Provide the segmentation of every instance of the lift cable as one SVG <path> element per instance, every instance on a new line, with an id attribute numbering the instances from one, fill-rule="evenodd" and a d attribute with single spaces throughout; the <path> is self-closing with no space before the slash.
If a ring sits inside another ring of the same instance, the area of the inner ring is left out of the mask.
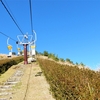
<path id="1" fill-rule="evenodd" d="M 4 0 L 6 7 L 9 9 L 9 11 L 13 17 L 16 20 L 16 23 L 18 23 L 18 21 L 16 19 L 12 11 L 11 10 L 6 0 Z M 19 25 L 19 24 L 18 24 Z M 19 27 L 20 27 L 20 26 Z"/>
<path id="2" fill-rule="evenodd" d="M 0 33 L 1 34 L 13 40 L 13 41 L 17 41 L 16 40 L 5 34 L 1 32 Z"/>
<path id="3" fill-rule="evenodd" d="M 23 35 L 24 35 L 24 34 L 20 28 L 15 20 L 5 5 L 2 0 L 0 0 L 2 4 L 12 19 L 14 23 L 15 23 L 17 27 Z"/>
<path id="4" fill-rule="evenodd" d="M 29 0 L 30 11 L 30 15 L 31 23 L 31 29 L 33 35 L 33 26 L 32 15 L 32 7 L 31 0 Z"/>

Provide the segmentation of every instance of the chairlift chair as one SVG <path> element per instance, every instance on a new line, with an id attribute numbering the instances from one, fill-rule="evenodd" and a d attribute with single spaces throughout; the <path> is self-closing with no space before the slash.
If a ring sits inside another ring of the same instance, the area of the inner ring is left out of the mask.
<path id="1" fill-rule="evenodd" d="M 9 44 L 9 40 L 10 38 L 7 39 L 7 44 L 8 46 L 7 47 L 9 51 L 8 57 L 11 57 L 12 55 L 12 45 Z"/>

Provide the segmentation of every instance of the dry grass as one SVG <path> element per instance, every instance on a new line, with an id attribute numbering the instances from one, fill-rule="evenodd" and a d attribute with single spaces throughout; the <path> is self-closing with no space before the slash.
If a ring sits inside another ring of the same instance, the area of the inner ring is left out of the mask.
<path id="1" fill-rule="evenodd" d="M 6 81 L 8 81 L 6 80 L 12 76 L 13 73 L 14 75 L 14 73 L 19 66 L 20 65 L 15 65 L 11 67 L 3 74 L 1 74 L 0 79 L 0 84 L 2 84 Z"/>
<path id="2" fill-rule="evenodd" d="M 0 54 L 0 60 L 5 59 L 9 58 L 8 57 L 8 55 L 6 54 Z M 12 57 L 16 57 L 16 55 L 12 55 Z"/>
<path id="3" fill-rule="evenodd" d="M 37 62 L 36 62 L 32 64 L 24 65 L 23 63 L 16 65 L 15 65 L 8 69 L 5 73 L 0 76 L 0 82 L 1 84 L 7 80 L 10 76 L 12 76 L 19 67 L 22 66 L 25 68 L 24 73 L 24 75 L 22 77 L 20 82 L 13 87 L 13 91 L 11 91 L 15 94 L 12 94 L 12 96 L 13 100 L 55 100 L 52 96 L 49 90 L 50 89 L 49 85 L 46 80 L 44 75 L 43 75 L 42 71 Z M 30 81 L 29 79 L 30 76 Z"/>
<path id="4" fill-rule="evenodd" d="M 27 100 L 55 100 L 50 93 L 49 88 L 50 88 L 49 85 L 46 80 L 45 77 L 42 72 L 41 69 L 37 63 L 34 63 L 31 65 L 32 64 L 24 65 L 26 68 L 24 74 L 24 76 L 22 78 L 20 87 L 16 90 L 16 92 L 13 96 L 13 100 L 24 100 L 22 99 Z M 29 82 L 28 83 L 29 76 L 30 78 Z M 30 71 L 31 69 L 31 73 L 30 75 Z"/>
<path id="5" fill-rule="evenodd" d="M 7 58 L 7 55 L 5 54 L 0 54 L 0 59 Z"/>

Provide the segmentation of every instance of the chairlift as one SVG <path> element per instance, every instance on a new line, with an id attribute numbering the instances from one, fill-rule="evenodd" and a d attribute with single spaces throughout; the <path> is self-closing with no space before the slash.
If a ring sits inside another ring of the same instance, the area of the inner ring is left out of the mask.
<path id="1" fill-rule="evenodd" d="M 10 38 L 7 39 L 7 44 L 8 46 L 7 47 L 9 51 L 8 57 L 11 57 L 12 55 L 12 45 L 9 44 L 9 40 Z"/>
<path id="2" fill-rule="evenodd" d="M 30 56 L 32 60 L 30 61 L 36 61 L 36 53 L 35 49 L 36 47 L 35 43 L 37 39 L 36 34 L 36 33 L 33 29 L 33 33 L 35 34 L 35 38 L 34 41 L 32 41 L 29 45 Z"/>
<path id="3" fill-rule="evenodd" d="M 18 56 L 22 55 L 20 53 L 21 49 L 18 47 L 18 43 L 17 46 Z"/>

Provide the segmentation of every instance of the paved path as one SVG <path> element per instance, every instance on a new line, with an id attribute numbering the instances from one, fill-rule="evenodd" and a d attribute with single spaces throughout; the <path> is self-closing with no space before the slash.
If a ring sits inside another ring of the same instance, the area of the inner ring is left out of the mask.
<path id="1" fill-rule="evenodd" d="M 11 100 L 55 100 L 52 96 L 50 91 L 48 90 L 50 89 L 49 85 L 46 80 L 45 77 L 42 72 L 41 69 L 37 63 L 37 62 L 34 63 L 26 65 L 22 65 L 25 67 L 24 75 L 22 77 L 21 82 L 17 84 L 14 88 L 14 94 L 12 96 Z"/>

